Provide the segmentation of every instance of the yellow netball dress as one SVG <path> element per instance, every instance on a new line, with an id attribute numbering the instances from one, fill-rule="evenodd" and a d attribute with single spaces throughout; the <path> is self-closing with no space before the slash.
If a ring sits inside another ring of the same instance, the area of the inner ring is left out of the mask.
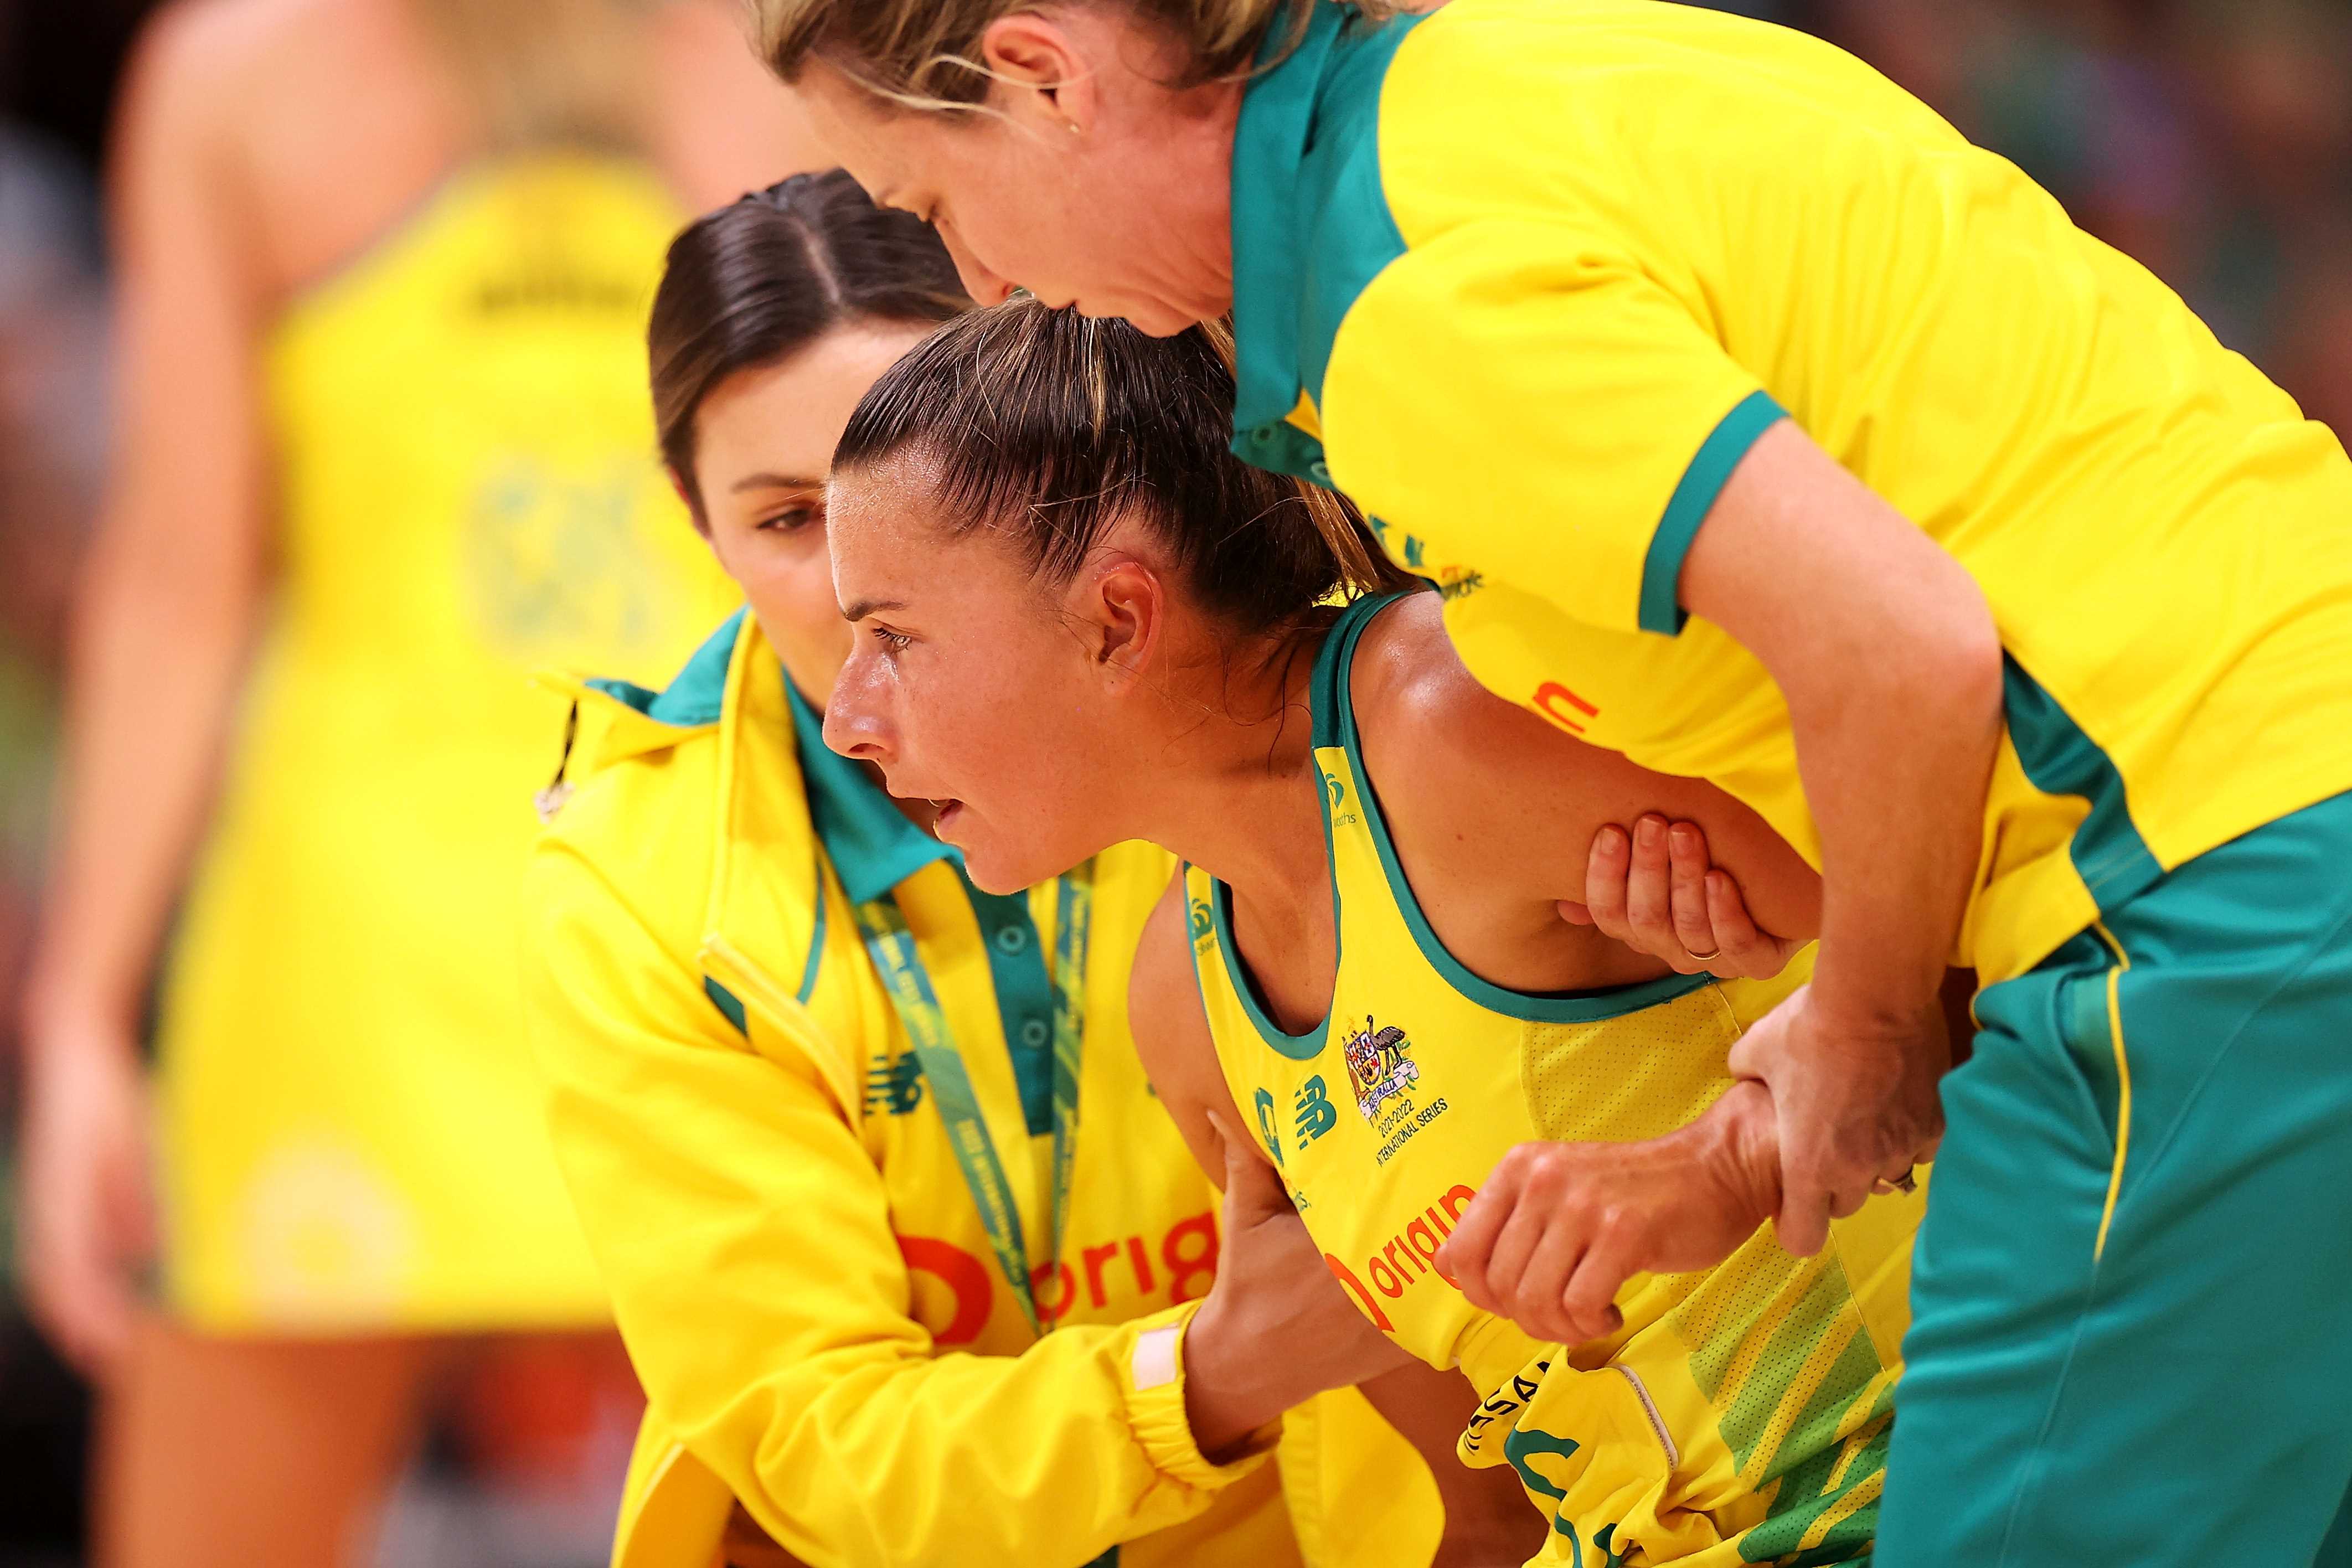
<path id="1" fill-rule="evenodd" d="M 1348 685 L 1357 640 L 1391 598 L 1360 600 L 1326 639 L 1311 696 L 1340 957 L 1327 1021 L 1305 1034 L 1286 1033 L 1266 1015 L 1233 943 L 1229 889 L 1195 868 L 1185 871 L 1196 972 L 1227 1085 L 1276 1162 L 1329 1268 L 1375 1325 L 1431 1365 L 1459 1365 L 1486 1400 L 1462 1440 L 1462 1458 L 1475 1465 L 1510 1464 L 1555 1526 L 1545 1558 L 1577 1563 L 1848 1561 L 1868 1552 L 1891 1424 L 1910 1248 L 1923 1198 L 1881 1197 L 1834 1227 L 1832 1245 L 1814 1258 L 1790 1258 L 1766 1227 L 1712 1272 L 1633 1279 L 1617 1299 L 1625 1324 L 1615 1338 L 1562 1350 L 1471 1306 L 1434 1260 L 1441 1244 L 1501 1155 L 1530 1139 L 1632 1141 L 1659 1136 L 1691 1121 L 1730 1086 L 1726 1057 L 1740 1032 L 1807 978 L 1810 954 L 1770 983 L 1676 976 L 1605 993 L 1538 996 L 1507 991 L 1475 977 L 1440 945 L 1403 874 L 1361 762 Z"/>
<path id="2" fill-rule="evenodd" d="M 217 1331 L 451 1330 L 594 1322 L 604 1300 L 551 1159 L 525 1037 L 518 973 L 519 887 L 562 702 L 529 683 L 532 668 L 563 663 L 664 677 L 734 600 L 659 473 L 642 389 L 642 322 L 678 211 L 662 186 L 635 163 L 555 153 L 462 170 L 360 261 L 296 300 L 276 324 L 265 367 L 279 524 L 279 590 L 163 998 L 161 1057 L 169 1300 L 193 1324 Z"/>

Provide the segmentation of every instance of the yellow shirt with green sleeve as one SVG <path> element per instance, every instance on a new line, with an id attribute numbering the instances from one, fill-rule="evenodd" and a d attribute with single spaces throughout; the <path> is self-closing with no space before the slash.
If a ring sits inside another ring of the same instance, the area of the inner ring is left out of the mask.
<path id="1" fill-rule="evenodd" d="M 1255 1450 L 1223 1467 L 1203 1459 L 1185 1421 L 1183 1333 L 1218 1258 L 1217 1197 L 1145 1082 L 1126 1026 L 1127 975 L 1141 926 L 1172 871 L 1163 851 L 1129 844 L 1029 894 L 998 899 L 971 888 L 953 850 L 913 827 L 856 765 L 830 752 L 754 623 L 739 616 L 659 694 L 614 682 L 582 682 L 568 795 L 537 849 L 528 884 L 528 988 L 557 1152 L 649 1401 L 614 1553 L 621 1568 L 708 1568 L 735 1510 L 810 1563 L 1192 1562 L 1286 1565 L 1303 1561 L 1276 1470 Z M 975 1118 L 961 1142 L 991 1146 L 1011 1219 L 992 1227 L 969 1184 L 932 1058 L 920 1056 L 874 955 L 900 935 L 950 1041 Z M 1418 1461 L 1353 1393 L 1287 1425 L 1307 1443 L 1320 1420 L 1388 1465 Z M 1035 1260 L 1024 1302 L 996 1250 L 1007 1229 Z M 1324 1502 L 1342 1544 L 1370 1467 Z M 1084 882 L 1085 952 L 1072 949 L 1073 880 Z M 1433 1543 L 1440 1520 L 1424 1469 L 1427 1507 L 1409 1521 Z M 1055 1035 L 1067 1019 L 1076 1048 L 1057 1088 Z M 1071 1159 L 1055 1182 L 1056 1120 Z"/>
<path id="2" fill-rule="evenodd" d="M 1584 738 L 1662 771 L 1717 781 L 1818 862 L 1784 700 L 1749 653 L 1676 602 L 1681 560 L 1731 472 L 1762 433 L 1789 417 L 1969 569 L 1989 598 L 2006 651 L 2008 727 L 1985 812 L 1979 878 L 1956 957 L 1992 982 L 2016 974 L 2193 856 L 2352 786 L 2352 468 L 2338 440 L 2214 336 L 2147 270 L 2074 227 L 2051 196 L 1853 57 L 1791 30 L 1660 0 L 1467 0 L 1375 27 L 1318 0 L 1302 40 L 1247 89 L 1232 178 L 1241 376 L 1235 450 L 1260 464 L 1336 483 L 1380 519 L 1392 554 L 1444 589 L 1452 634 L 1481 682 Z"/>

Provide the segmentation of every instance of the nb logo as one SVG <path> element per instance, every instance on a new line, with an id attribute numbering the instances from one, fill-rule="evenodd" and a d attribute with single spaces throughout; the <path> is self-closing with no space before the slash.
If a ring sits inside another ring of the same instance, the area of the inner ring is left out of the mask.
<path id="1" fill-rule="evenodd" d="M 1295 1100 L 1296 1131 L 1299 1146 L 1303 1149 L 1307 1144 L 1328 1132 L 1336 1125 L 1338 1118 L 1335 1105 L 1328 1098 L 1323 1077 L 1317 1075 L 1307 1079 L 1297 1091 Z"/>
<path id="2" fill-rule="evenodd" d="M 919 1059 L 910 1052 L 894 1058 L 877 1056 L 866 1078 L 864 1100 L 867 1112 L 903 1115 L 910 1113 L 920 1104 L 923 1089 Z"/>

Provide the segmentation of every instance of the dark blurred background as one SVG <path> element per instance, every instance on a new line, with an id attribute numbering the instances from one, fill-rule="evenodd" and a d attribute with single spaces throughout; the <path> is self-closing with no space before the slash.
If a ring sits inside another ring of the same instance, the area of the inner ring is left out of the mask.
<path id="1" fill-rule="evenodd" d="M 2279 379 L 2314 417 L 2352 431 L 2352 2 L 2327 0 L 1724 0 L 1727 8 L 1816 31 L 1860 53 L 2053 191 L 2086 227 L 2143 260 L 2186 296 L 2221 336 Z M 71 1564 L 80 1525 L 84 1396 L 26 1329 L 9 1288 L 7 1151 L 14 997 L 40 870 L 57 727 L 57 686 L 65 596 L 106 461 L 106 272 L 100 221 L 110 115 L 124 52 L 154 0 L 0 0 L 0 1568 Z M 521 1562 L 497 1542 L 564 1535 L 558 1521 L 503 1517 L 465 1480 L 564 1410 L 563 1390 L 533 1384 L 527 1366 L 491 1378 L 407 1489 L 382 1551 L 384 1563 Z"/>

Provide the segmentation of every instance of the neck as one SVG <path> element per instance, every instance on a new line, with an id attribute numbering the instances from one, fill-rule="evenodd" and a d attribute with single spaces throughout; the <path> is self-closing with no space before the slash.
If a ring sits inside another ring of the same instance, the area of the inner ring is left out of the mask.
<path id="1" fill-rule="evenodd" d="M 1309 688 L 1317 648 L 1310 644 L 1245 677 L 1205 682 L 1193 701 L 1171 704 L 1174 721 L 1135 837 L 1159 844 L 1225 882 L 1259 921 L 1286 933 L 1318 930 L 1330 922 L 1329 879 L 1318 770 L 1313 755 Z"/>

